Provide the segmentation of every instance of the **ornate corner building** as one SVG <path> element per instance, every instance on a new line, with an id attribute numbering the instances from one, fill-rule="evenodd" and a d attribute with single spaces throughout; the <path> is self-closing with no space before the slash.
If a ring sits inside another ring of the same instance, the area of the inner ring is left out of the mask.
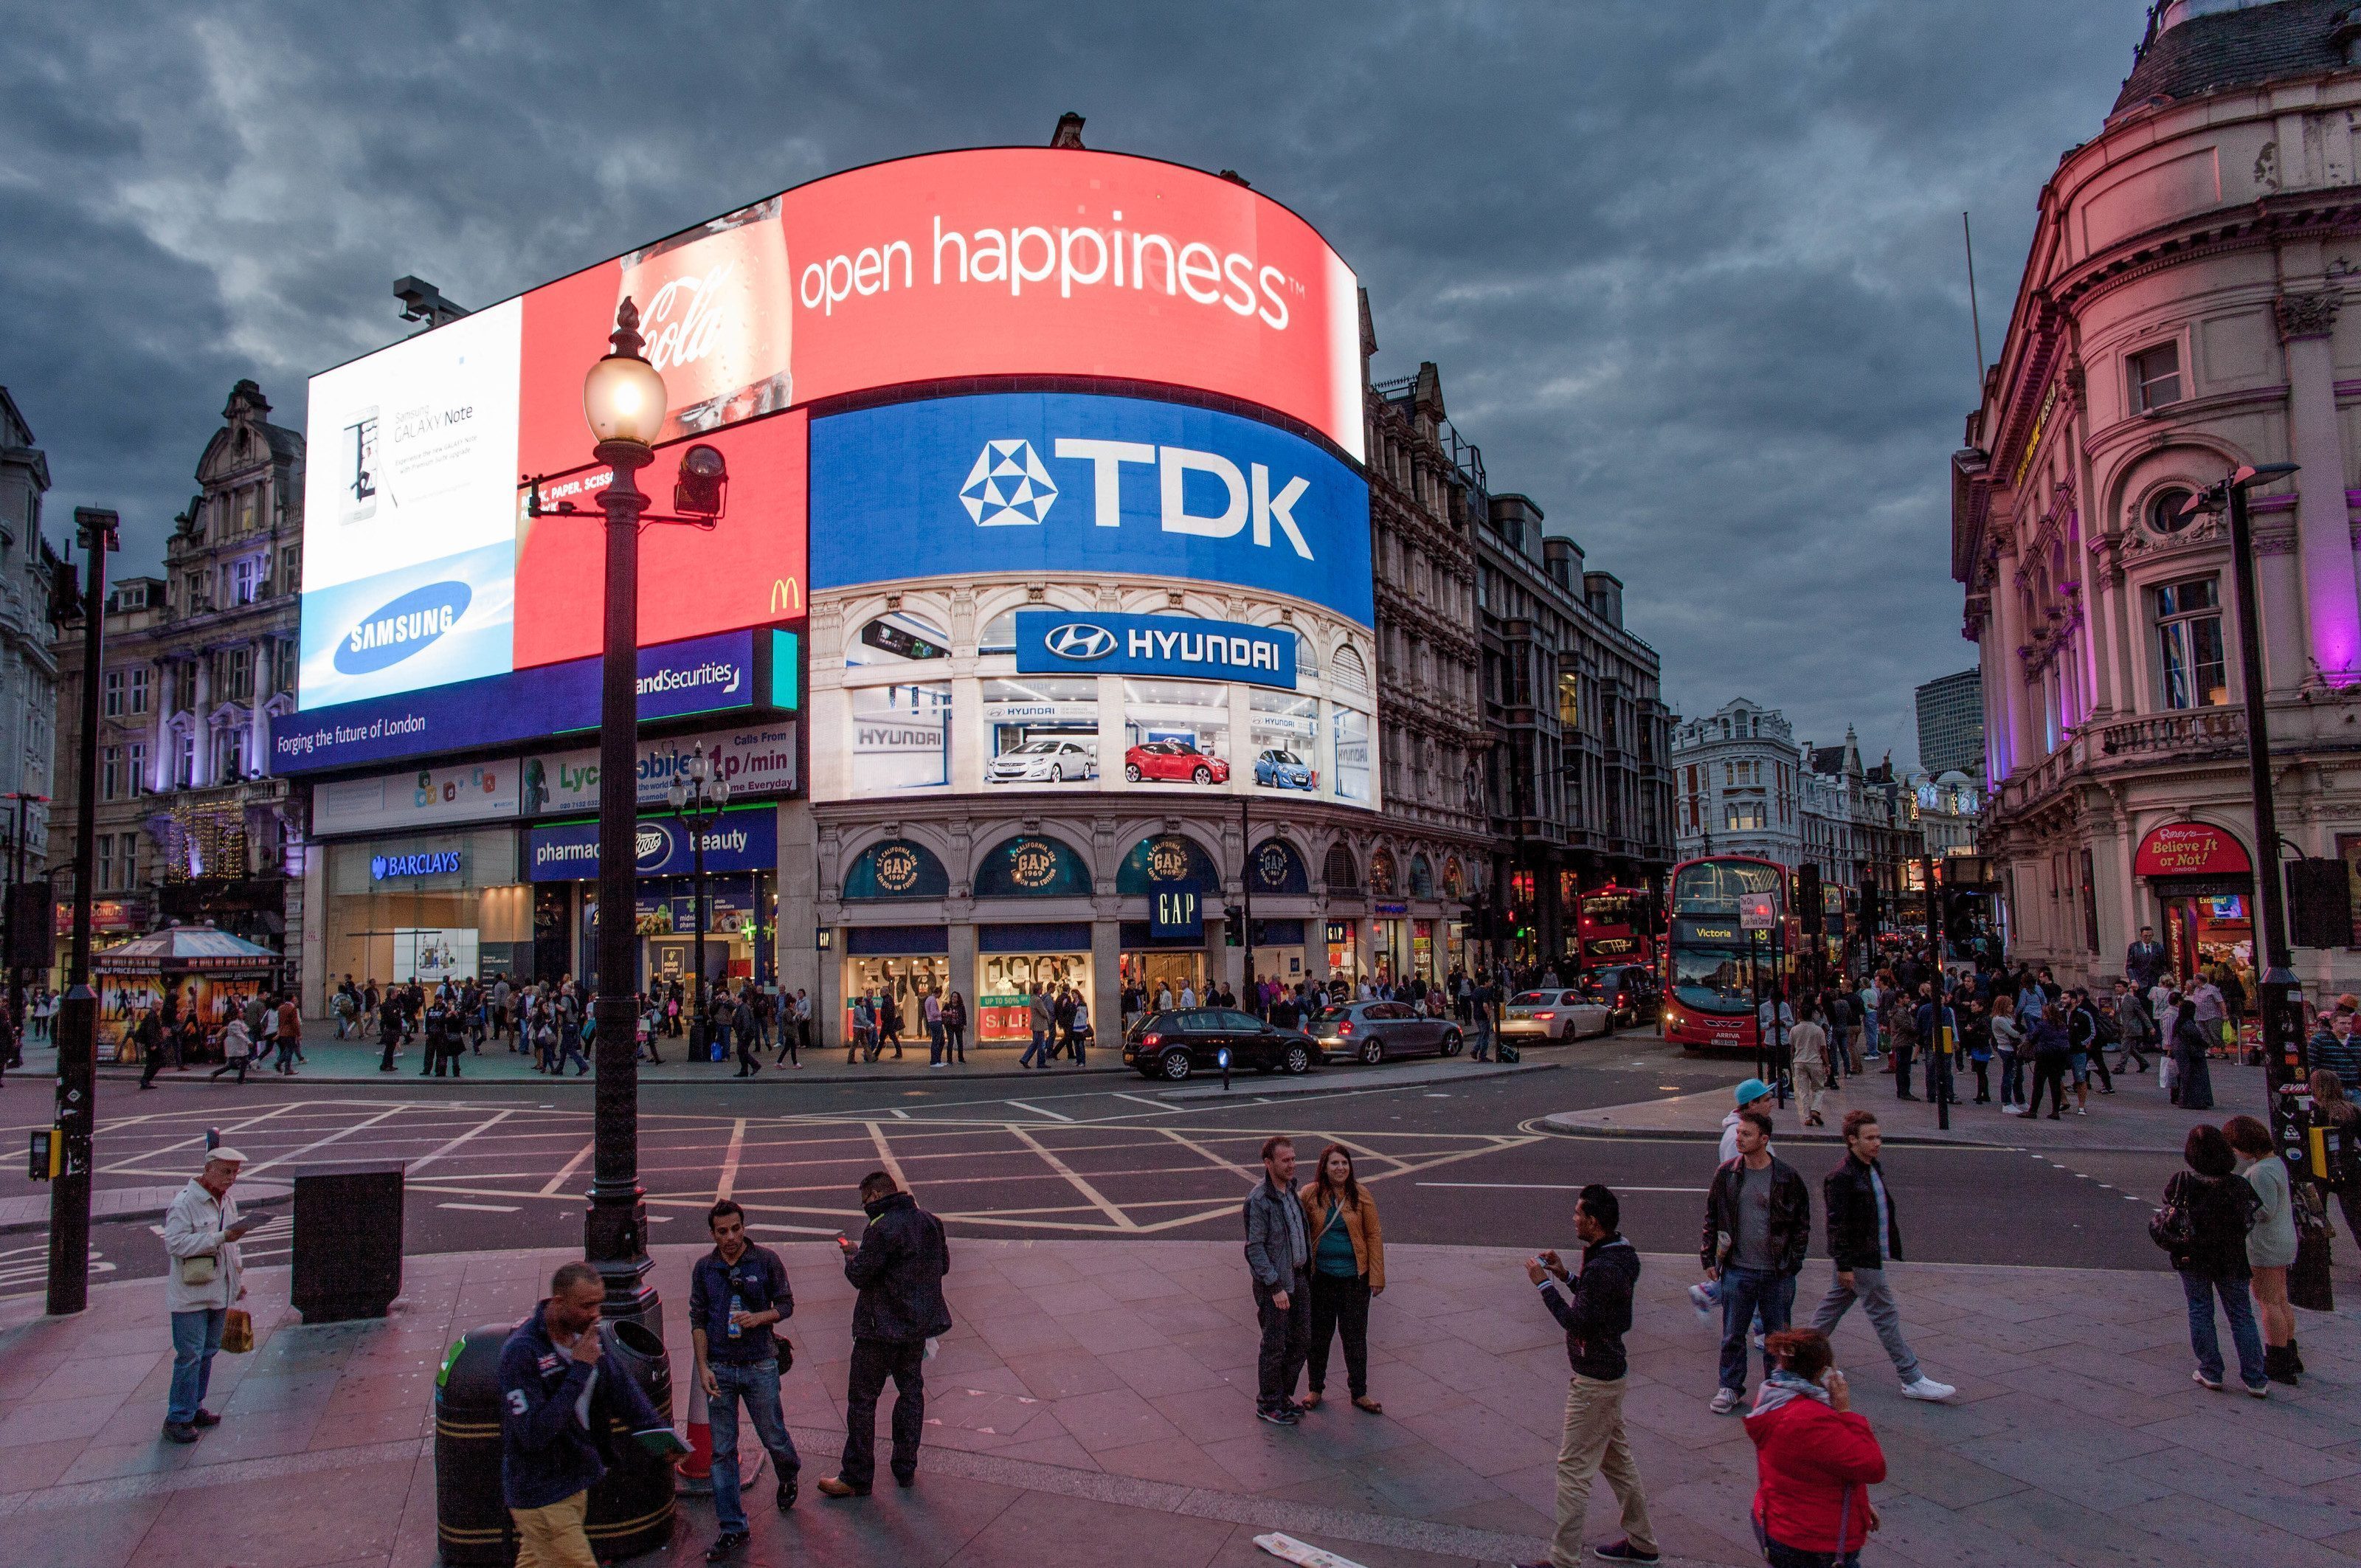
<path id="1" fill-rule="evenodd" d="M 288 954 L 292 981 L 302 930 L 301 819 L 291 812 L 288 783 L 267 773 L 269 719 L 295 707 L 304 438 L 268 421 L 270 406 L 254 381 L 238 381 L 195 470 L 199 489 L 168 537 L 162 576 L 126 576 L 107 595 L 98 739 L 94 925 L 102 945 L 169 923 L 209 923 Z M 52 648 L 59 669 L 60 756 L 78 754 L 82 647 L 79 619 L 62 627 Z M 60 844 L 71 845 L 75 808 L 70 797 L 52 807 Z"/>
<path id="2" fill-rule="evenodd" d="M 2231 10 L 2179 1 L 2156 5 L 2119 97 L 2094 138 L 2069 151 L 2040 192 L 2038 225 L 1999 356 L 1952 462 L 1952 572 L 1965 590 L 1964 635 L 1979 646 L 1991 796 L 1979 843 L 2002 861 L 2011 949 L 2075 980 L 2112 977 L 2141 926 L 2155 926 L 2179 973 L 2203 959 L 2252 960 L 2256 869 L 2271 875 L 2279 852 L 2253 841 L 2236 607 L 2225 527 L 2187 503 L 2239 465 L 2293 461 L 2301 472 L 2255 493 L 2261 656 L 2281 835 L 2302 854 L 2355 861 L 2361 848 L 2361 320 L 2342 308 L 2361 257 L 2361 16 L 2341 0 L 2283 0 Z M 2361 982 L 2361 950 L 2298 948 L 2298 974 L 2332 993 Z"/>
<path id="3" fill-rule="evenodd" d="M 0 801 L 0 880 L 39 877 L 48 854 L 49 806 L 22 797 L 56 795 L 53 754 L 58 674 L 49 644 L 53 632 L 53 592 L 60 562 L 42 533 L 41 509 L 50 480 L 46 456 L 8 390 L 0 387 L 0 796 L 19 796 Z"/>

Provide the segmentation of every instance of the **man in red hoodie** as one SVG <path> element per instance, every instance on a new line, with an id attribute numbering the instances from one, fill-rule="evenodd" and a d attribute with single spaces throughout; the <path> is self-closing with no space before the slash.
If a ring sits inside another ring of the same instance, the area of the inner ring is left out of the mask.
<path id="1" fill-rule="evenodd" d="M 1886 1461 L 1866 1419 L 1850 1410 L 1849 1390 L 1842 1373 L 1834 1370 L 1828 1338 L 1814 1329 L 1784 1329 L 1769 1336 L 1764 1350 L 1777 1364 L 1760 1387 L 1755 1408 L 1742 1421 L 1758 1452 L 1758 1484 L 1752 1518 L 1770 1568 L 1824 1568 L 1833 1559 L 1839 1568 L 1854 1568 L 1866 1536 L 1882 1523 L 1866 1487 L 1885 1478 Z"/>

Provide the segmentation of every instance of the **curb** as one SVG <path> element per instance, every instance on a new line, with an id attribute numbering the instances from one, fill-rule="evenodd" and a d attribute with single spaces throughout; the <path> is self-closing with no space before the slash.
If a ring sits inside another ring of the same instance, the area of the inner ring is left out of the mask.
<path id="1" fill-rule="evenodd" d="M 1251 1083 L 1227 1091 L 1213 1083 L 1158 1091 L 1155 1097 L 1159 1100 L 1219 1100 L 1226 1096 L 1252 1099 L 1273 1095 L 1355 1092 L 1374 1089 L 1407 1088 L 1555 1069 L 1564 1064 L 1554 1062 L 1523 1064 L 1475 1063 L 1447 1074 L 1411 1070 L 1399 1077 L 1328 1080 L 1316 1074 L 1264 1080 L 1258 1073 Z"/>
<path id="2" fill-rule="evenodd" d="M 1685 1130 L 1595 1125 L 1573 1120 L 1590 1113 L 1574 1112 L 1545 1114 L 1529 1124 L 1554 1135 L 1599 1137 L 1669 1142 L 1718 1141 L 1720 1129 Z M 1914 1134 L 1891 1134 L 1883 1138 L 1886 1146 L 1929 1147 L 1960 1147 L 1982 1150 L 2016 1150 L 2029 1146 L 1972 1138 L 1931 1136 Z M 1844 1141 L 1841 1134 L 1799 1129 L 1782 1131 L 1776 1136 L 1780 1143 L 1813 1143 L 1842 1147 Z M 2169 1153 L 2147 1148 L 2119 1148 L 2102 1150 L 2093 1146 L 2074 1146 L 2092 1152 Z"/>
<path id="3" fill-rule="evenodd" d="M 945 1069 L 953 1075 L 937 1081 L 926 1067 L 875 1072 L 813 1072 L 767 1066 L 758 1081 L 805 1084 L 958 1082 L 994 1080 L 1075 1078 L 1120 1075 L 1133 1070 L 1119 1066 L 1074 1068 L 1068 1064 L 1049 1069 Z M 403 1067 L 392 1072 L 324 1072 L 310 1069 L 293 1076 L 298 1083 L 345 1085 L 384 1084 L 404 1079 L 438 1081 Z M 560 1082 L 593 1086 L 598 1080 L 595 1072 L 586 1075 L 569 1074 L 562 1080 L 533 1073 L 522 1079 L 476 1074 L 439 1081 L 546 1090 Z M 713 1078 L 638 1078 L 638 1087 L 642 1090 L 741 1082 L 725 1063 L 712 1063 Z M 129 1069 L 99 1070 L 99 1080 L 137 1083 L 140 1073 Z M 249 1081 L 261 1081 L 280 1075 L 249 1071 Z M 159 1087 L 175 1080 L 161 1074 L 156 1080 Z M 192 1076 L 179 1079 L 183 1083 L 202 1081 Z"/>

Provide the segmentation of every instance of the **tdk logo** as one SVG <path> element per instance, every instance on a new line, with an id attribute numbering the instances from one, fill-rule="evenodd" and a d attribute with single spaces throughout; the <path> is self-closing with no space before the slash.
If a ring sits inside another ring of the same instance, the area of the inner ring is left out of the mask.
<path id="1" fill-rule="evenodd" d="M 1088 662 L 1104 658 L 1115 650 L 1117 640 L 1114 632 L 1103 627 L 1086 623 L 1069 623 L 1051 630 L 1044 639 L 1048 650 L 1059 658 L 1080 662 Z"/>
<path id="2" fill-rule="evenodd" d="M 1255 546 L 1270 547 L 1274 526 L 1301 560 L 1315 559 L 1291 512 L 1310 488 L 1306 478 L 1290 475 L 1274 493 L 1271 470 L 1263 463 L 1249 463 L 1246 470 L 1220 453 L 1137 442 L 1060 437 L 1052 444 L 1055 457 L 1089 462 L 1093 469 L 1093 524 L 1118 529 L 1122 523 L 1122 468 L 1126 465 L 1154 466 L 1159 477 L 1161 529 L 1168 532 L 1225 540 L 1248 531 Z M 1058 495 L 1058 488 L 1029 441 L 1009 439 L 989 441 L 975 461 L 960 493 L 961 501 L 978 527 L 1040 525 Z M 1188 477 L 1192 472 L 1216 481 L 1224 499 L 1218 511 L 1191 511 L 1188 505 Z"/>
<path id="3" fill-rule="evenodd" d="M 339 643 L 332 663 L 340 673 L 357 675 L 384 668 L 413 655 L 453 629 L 472 600 L 472 591 L 464 582 L 445 581 L 424 586 L 401 596 L 363 619 Z"/>

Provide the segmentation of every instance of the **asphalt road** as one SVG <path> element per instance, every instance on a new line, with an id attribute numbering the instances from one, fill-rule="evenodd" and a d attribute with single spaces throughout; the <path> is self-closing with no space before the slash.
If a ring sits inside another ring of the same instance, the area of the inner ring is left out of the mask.
<path id="1" fill-rule="evenodd" d="M 1392 1069 L 1330 1069 L 1316 1093 L 1258 1094 L 1266 1080 L 1241 1078 L 1230 1098 L 1167 1099 L 1128 1075 L 904 1082 L 647 1084 L 641 1089 L 641 1175 L 655 1240 L 697 1240 L 704 1208 L 724 1191 L 747 1206 L 752 1231 L 774 1244 L 818 1241 L 862 1223 L 853 1189 L 866 1170 L 891 1168 L 960 1235 L 1223 1237 L 1237 1234 L 1237 1206 L 1268 1134 L 1291 1134 L 1306 1164 L 1326 1142 L 1345 1143 L 1382 1204 L 1389 1239 L 1417 1243 L 1570 1247 L 1572 1194 L 1584 1181 L 1605 1180 L 1621 1195 L 1626 1231 L 1644 1251 L 1693 1250 L 1716 1152 L 1709 1140 L 1560 1136 L 1539 1126 L 1543 1113 L 1708 1089 L 1745 1075 L 1739 1064 L 1684 1058 L 1644 1035 L 1567 1048 L 1546 1070 L 1399 1084 Z M 101 1187 L 171 1185 L 193 1172 L 210 1126 L 253 1158 L 247 1175 L 284 1178 L 295 1168 L 392 1157 L 407 1160 L 406 1249 L 414 1254 L 544 1245 L 576 1233 L 589 1177 L 589 1085 L 468 1084 L 308 1085 L 302 1081 L 169 1082 L 152 1093 L 104 1095 L 98 1146 Z M 2072 1267 L 2163 1267 L 2145 1232 L 2149 1199 L 2179 1163 L 2173 1157 L 1911 1146 L 1889 1149 L 1886 1168 L 1911 1259 Z M 162 1272 L 152 1218 L 94 1226 L 93 1275 L 139 1278 Z M 0 1299 L 39 1289 L 44 1247 L 38 1232 L 0 1236 Z M 48 1088 L 16 1078 L 0 1095 L 0 1125 L 18 1149 L 28 1126 L 46 1123 Z M 247 1242 L 249 1266 L 285 1262 L 289 1223 L 282 1217 Z M 1831 1153 L 1811 1146 L 1798 1156 L 1815 1193 Z M 41 1192 L 12 1160 L 0 1198 Z"/>

